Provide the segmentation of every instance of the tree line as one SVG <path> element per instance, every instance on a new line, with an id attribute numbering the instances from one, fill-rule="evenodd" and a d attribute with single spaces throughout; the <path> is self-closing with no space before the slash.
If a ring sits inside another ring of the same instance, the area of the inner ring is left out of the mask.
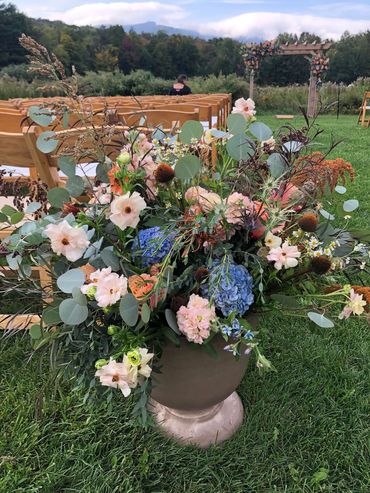
<path id="1" fill-rule="evenodd" d="M 244 75 L 244 64 L 240 53 L 241 43 L 230 38 L 214 38 L 209 40 L 176 34 L 172 36 L 160 31 L 156 34 L 139 34 L 133 31 L 126 32 L 121 25 L 96 27 L 68 25 L 60 21 L 52 21 L 31 18 L 18 11 L 14 5 L 2 3 L 0 7 L 0 70 L 22 77 L 21 65 L 26 63 L 26 54 L 18 42 L 19 35 L 23 32 L 33 37 L 39 42 L 55 53 L 69 72 L 74 65 L 81 75 L 89 71 L 120 71 L 127 74 L 134 70 L 141 69 L 149 71 L 155 76 L 171 80 L 179 73 L 185 73 L 189 76 L 206 76 L 212 74 L 231 74 Z M 329 52 L 330 66 L 325 80 L 336 82 L 351 83 L 359 77 L 370 77 L 370 31 L 354 35 L 345 33 Z M 256 79 L 258 84 L 275 85 L 281 86 L 306 83 L 309 76 L 309 61 L 301 56 L 275 56 L 264 59 Z M 322 41 L 317 35 L 303 32 L 300 36 L 284 33 L 277 38 L 281 42 Z M 18 70 L 12 66 L 18 66 Z"/>

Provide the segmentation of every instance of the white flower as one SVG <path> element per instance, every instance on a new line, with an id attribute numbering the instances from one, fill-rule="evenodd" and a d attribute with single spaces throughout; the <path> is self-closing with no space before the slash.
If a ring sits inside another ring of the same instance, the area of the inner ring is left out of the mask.
<path id="1" fill-rule="evenodd" d="M 282 243 L 282 239 L 275 235 L 274 235 L 270 232 L 268 232 L 265 237 L 265 239 L 264 241 L 266 246 L 271 249 L 280 247 L 281 243 Z"/>
<path id="2" fill-rule="evenodd" d="M 69 261 L 73 262 L 81 258 L 86 249 L 90 243 L 90 242 L 84 229 L 76 227 L 72 227 L 65 219 L 61 223 L 55 224 L 49 224 L 45 229 L 45 234 L 51 241 L 51 249 L 58 255 L 64 255 Z"/>
<path id="3" fill-rule="evenodd" d="M 299 258 L 301 254 L 296 246 L 289 246 L 288 242 L 284 242 L 281 247 L 271 249 L 269 255 L 267 255 L 267 260 L 275 262 L 274 265 L 275 269 L 280 270 L 284 267 L 285 269 L 294 267 L 298 265 L 298 261 L 297 258 Z"/>
<path id="4" fill-rule="evenodd" d="M 362 294 L 355 293 L 354 289 L 351 289 L 348 303 L 340 314 L 338 318 L 341 319 L 348 319 L 351 314 L 360 315 L 364 312 L 364 308 L 367 303 L 363 298 Z"/>
<path id="5" fill-rule="evenodd" d="M 147 348 L 139 348 L 138 350 L 130 352 L 124 355 L 123 363 L 129 368 L 130 378 L 133 386 L 136 387 L 139 380 L 140 376 L 147 378 L 151 376 L 152 368 L 148 364 L 153 357 L 155 353 L 149 353 Z M 137 359 L 133 365 L 133 363 L 130 357 L 130 353 L 137 353 Z"/>
<path id="6" fill-rule="evenodd" d="M 239 98 L 239 99 L 235 101 L 235 104 L 233 108 L 232 113 L 238 113 L 248 120 L 253 118 L 256 113 L 255 108 L 255 104 L 253 100 L 249 98 L 246 100 L 243 98 Z"/>
<path id="7" fill-rule="evenodd" d="M 127 293 L 127 278 L 119 275 L 115 273 L 111 273 L 106 276 L 97 283 L 96 288 L 95 298 L 99 306 L 103 308 L 110 306 L 116 303 L 123 296 Z"/>
<path id="8" fill-rule="evenodd" d="M 99 378 L 102 385 L 120 389 L 125 397 L 129 396 L 134 385 L 130 373 L 130 369 L 127 365 L 123 363 L 119 363 L 111 358 L 110 359 L 109 363 L 103 366 L 103 367 L 96 371 L 95 376 Z"/>
<path id="9" fill-rule="evenodd" d="M 104 183 L 103 183 L 98 186 L 93 188 L 94 195 L 89 202 L 91 204 L 96 204 L 105 205 L 110 203 L 111 201 L 112 196 L 110 188 L 110 186 Z"/>
<path id="10" fill-rule="evenodd" d="M 139 222 L 139 217 L 142 210 L 146 208 L 146 203 L 145 201 L 138 192 L 133 192 L 132 194 L 128 193 L 115 199 L 111 205 L 111 211 L 110 220 L 115 224 L 122 230 L 127 229 L 125 228 L 129 227 L 135 228 Z"/>

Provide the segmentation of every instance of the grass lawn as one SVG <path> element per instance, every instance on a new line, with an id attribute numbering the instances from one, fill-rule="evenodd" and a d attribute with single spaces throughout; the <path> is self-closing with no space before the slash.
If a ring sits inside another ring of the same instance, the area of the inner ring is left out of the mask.
<path id="1" fill-rule="evenodd" d="M 366 446 L 367 430 L 369 366 L 368 351 L 370 341 L 367 323 L 351 320 L 332 329 L 320 329 L 298 319 L 288 319 L 281 314 L 263 319 L 261 331 L 264 352 L 273 362 L 278 372 L 261 375 L 252 367 L 239 388 L 246 412 L 244 423 L 237 435 L 222 446 L 201 450 L 190 447 L 180 448 L 154 430 L 144 431 L 135 427 L 130 420 L 130 405 L 116 392 L 113 412 L 109 413 L 101 405 L 89 411 L 67 385 L 56 391 L 48 381 L 48 361 L 37 354 L 29 361 L 28 337 L 18 336 L 1 342 L 0 413 L 0 493 L 7 493 L 234 493 L 364 493 L 369 491 L 369 464 Z M 358 198 L 362 204 L 354 222 L 358 227 L 369 225 L 369 175 L 367 171 L 370 139 L 370 130 L 357 127 L 354 115 L 337 120 L 332 117 L 321 117 L 319 122 L 327 132 L 319 141 L 328 142 L 330 132 L 344 141 L 333 153 L 352 162 L 358 174 L 356 183 L 349 186 L 346 198 Z M 276 119 L 261 116 L 260 120 L 272 126 L 279 125 Z"/>

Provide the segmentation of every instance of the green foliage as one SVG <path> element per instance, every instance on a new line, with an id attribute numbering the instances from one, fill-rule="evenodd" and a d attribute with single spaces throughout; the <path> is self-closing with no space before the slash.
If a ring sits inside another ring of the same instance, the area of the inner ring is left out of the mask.
<path id="1" fill-rule="evenodd" d="M 180 158 L 179 158 L 177 163 L 175 167 L 175 176 L 181 180 L 190 180 L 196 176 L 199 172 L 201 168 L 201 163 L 198 157 L 190 154 L 187 154 Z"/>

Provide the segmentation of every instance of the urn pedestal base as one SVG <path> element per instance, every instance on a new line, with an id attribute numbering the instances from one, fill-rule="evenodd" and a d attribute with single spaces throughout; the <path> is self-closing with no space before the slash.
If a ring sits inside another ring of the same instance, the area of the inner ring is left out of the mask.
<path id="1" fill-rule="evenodd" d="M 231 437 L 238 429 L 242 425 L 244 411 L 242 403 L 237 393 L 233 392 L 231 395 L 221 402 L 209 408 L 196 411 L 184 411 L 164 406 L 153 399 L 150 400 L 149 409 L 153 415 L 157 426 L 168 436 L 176 440 L 182 445 L 195 445 L 201 448 L 206 448 L 212 445 L 217 444 Z"/>

